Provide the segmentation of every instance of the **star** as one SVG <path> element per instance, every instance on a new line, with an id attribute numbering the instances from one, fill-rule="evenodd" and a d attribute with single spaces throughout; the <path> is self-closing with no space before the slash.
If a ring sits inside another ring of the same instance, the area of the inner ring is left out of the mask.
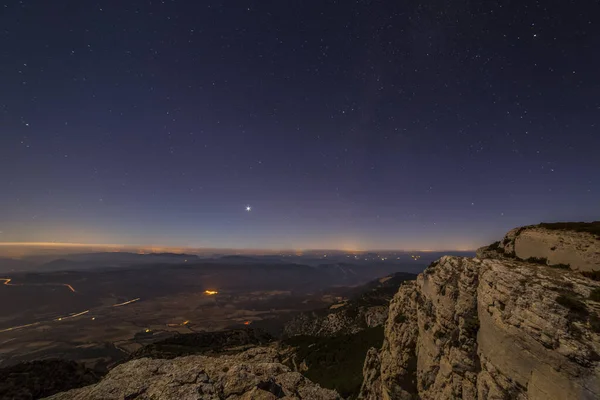
<path id="1" fill-rule="evenodd" d="M 247 205 L 245 208 L 247 212 L 250 212 L 252 208 L 250 205 Z"/>

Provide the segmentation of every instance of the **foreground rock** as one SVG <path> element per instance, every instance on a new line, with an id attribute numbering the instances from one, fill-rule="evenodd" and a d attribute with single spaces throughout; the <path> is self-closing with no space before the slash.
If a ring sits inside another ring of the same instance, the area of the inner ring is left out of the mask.
<path id="1" fill-rule="evenodd" d="M 444 257 L 429 267 L 413 282 L 404 283 L 391 302 L 385 330 L 385 339 L 381 350 L 371 349 L 368 353 L 363 372 L 364 378 L 360 399 L 386 399 L 599 399 L 600 392 L 600 284 L 573 271 L 519 260 L 500 255 L 495 259 Z M 565 253 L 576 254 L 586 246 L 572 243 L 576 250 L 564 249 Z M 482 257 L 494 254 L 494 250 L 477 253 Z M 517 237 L 515 249 L 518 256 L 520 242 Z M 508 240 L 502 251 L 510 252 Z M 585 268 L 600 269 L 595 263 Z"/>
<path id="2" fill-rule="evenodd" d="M 49 398 L 56 400 L 104 400 L 143 399 L 218 400 L 244 400 L 301 399 L 328 400 L 341 399 L 335 391 L 322 388 L 280 363 L 277 350 L 270 347 L 257 347 L 235 355 L 223 355 L 219 357 L 189 356 L 172 359 L 157 359 L 143 358 L 130 361 L 115 368 L 97 384 L 55 395 Z"/>

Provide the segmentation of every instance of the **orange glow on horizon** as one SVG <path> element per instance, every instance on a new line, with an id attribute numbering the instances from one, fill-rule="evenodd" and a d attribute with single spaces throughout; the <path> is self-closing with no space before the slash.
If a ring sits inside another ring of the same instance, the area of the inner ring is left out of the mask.
<path id="1" fill-rule="evenodd" d="M 194 254 L 208 252 L 235 252 L 235 254 L 255 254 L 253 255 L 288 253 L 298 256 L 306 255 L 307 252 L 317 252 L 322 250 L 315 248 L 295 249 L 275 248 L 240 248 L 218 247 L 202 247 L 162 246 L 150 244 L 125 244 L 91 243 L 51 242 L 0 242 L 0 248 L 7 248 L 9 253 L 12 246 L 14 254 L 13 257 L 21 257 L 25 255 L 29 255 L 31 250 L 26 248 L 47 248 L 48 250 L 57 251 L 54 249 L 67 248 L 78 249 L 79 252 L 95 249 L 101 249 L 106 252 L 132 252 L 140 254 L 163 253 L 177 253 L 181 254 L 188 253 Z M 347 243 L 340 246 L 334 244 L 328 247 L 329 251 L 342 251 L 353 254 L 356 254 L 369 251 L 404 251 L 427 252 L 460 251 L 473 251 L 479 246 L 471 246 L 463 244 L 456 246 L 445 246 L 442 248 L 429 248 L 423 249 L 416 246 L 380 249 L 376 248 L 363 248 L 356 244 Z"/>
<path id="2" fill-rule="evenodd" d="M 204 293 L 207 295 L 214 295 L 218 294 L 218 291 L 208 290 L 207 289 Z"/>

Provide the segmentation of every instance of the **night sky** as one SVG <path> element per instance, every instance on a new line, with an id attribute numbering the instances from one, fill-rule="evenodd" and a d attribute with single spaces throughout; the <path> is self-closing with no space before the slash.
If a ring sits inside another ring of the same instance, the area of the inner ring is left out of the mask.
<path id="1" fill-rule="evenodd" d="M 238 248 L 471 249 L 497 239 L 512 227 L 544 221 L 596 219 L 600 218 L 600 4 L 596 1 L 235 1 L 92 1 L 4 0 L 0 8 L 0 242 L 66 242 Z"/>

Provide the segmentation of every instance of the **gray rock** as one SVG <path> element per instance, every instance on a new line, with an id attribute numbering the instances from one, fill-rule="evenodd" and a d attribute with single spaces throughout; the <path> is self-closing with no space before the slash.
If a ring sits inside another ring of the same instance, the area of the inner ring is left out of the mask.
<path id="1" fill-rule="evenodd" d="M 499 248 L 486 248 L 478 250 L 478 258 L 443 257 L 424 271 L 415 282 L 405 283 L 391 301 L 385 329 L 385 339 L 381 350 L 372 349 L 367 356 L 363 370 L 364 380 L 359 398 L 368 400 L 385 399 L 600 399 L 600 304 L 589 297 L 591 293 L 600 289 L 600 283 L 584 277 L 576 272 L 523 261 L 518 258 L 540 257 L 547 253 L 533 253 L 529 244 L 535 239 L 541 248 L 554 246 L 548 235 L 560 235 L 566 244 L 569 236 L 572 249 L 565 247 L 560 254 L 570 254 L 569 259 L 555 258 L 556 263 L 570 261 L 580 268 L 600 269 L 596 259 L 587 250 L 592 246 L 585 232 L 543 232 L 538 228 L 511 230 Z M 504 255 L 513 251 L 517 258 Z"/>
<path id="2" fill-rule="evenodd" d="M 504 238 L 499 247 L 503 253 L 513 256 L 520 260 L 537 259 L 549 265 L 555 265 L 560 264 L 569 265 L 571 269 L 582 271 L 600 270 L 600 237 L 590 232 L 551 228 L 547 227 L 561 226 L 561 224 L 540 224 L 511 230 Z M 492 257 L 479 257 L 483 258 L 494 258 Z"/>
<path id="3" fill-rule="evenodd" d="M 279 362 L 279 355 L 276 349 L 268 347 L 257 347 L 236 355 L 226 355 L 218 357 L 194 356 L 181 357 L 169 360 L 143 358 L 130 361 L 115 368 L 97 384 L 57 394 L 49 398 L 55 400 L 90 400 L 131 399 L 144 400 L 148 399 L 213 400 L 288 399 L 336 400 L 341 398 L 335 391 L 324 389 L 305 378 L 299 372 L 294 372 Z"/>

